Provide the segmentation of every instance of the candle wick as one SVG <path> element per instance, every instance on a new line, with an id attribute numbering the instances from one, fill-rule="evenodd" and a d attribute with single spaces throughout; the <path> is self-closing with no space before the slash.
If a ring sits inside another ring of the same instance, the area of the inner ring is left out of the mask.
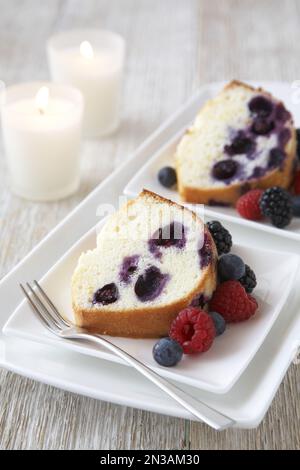
<path id="1" fill-rule="evenodd" d="M 38 108 L 38 110 L 40 114 L 40 115 L 44 115 L 44 110 L 42 108 Z"/>

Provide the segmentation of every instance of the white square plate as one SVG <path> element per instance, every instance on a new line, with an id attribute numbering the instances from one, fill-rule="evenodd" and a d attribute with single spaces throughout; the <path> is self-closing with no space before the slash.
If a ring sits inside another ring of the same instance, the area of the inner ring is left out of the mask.
<path id="1" fill-rule="evenodd" d="M 258 284 L 255 294 L 259 304 L 259 310 L 253 318 L 245 322 L 228 326 L 226 332 L 215 340 L 211 349 L 203 355 L 187 356 L 174 368 L 164 368 L 157 365 L 152 357 L 152 350 L 155 340 L 147 339 L 111 338 L 113 342 L 141 361 L 155 369 L 162 375 L 187 384 L 217 393 L 226 393 L 233 385 L 247 366 L 261 345 L 285 303 L 293 284 L 298 265 L 298 257 L 284 253 L 254 249 L 249 246 L 234 246 L 234 252 L 242 257 L 256 272 Z M 53 344 L 86 354 L 116 362 L 123 362 L 113 354 L 92 345 L 59 339 L 51 335 L 36 318 L 33 314 L 27 301 L 23 301 L 3 328 L 5 334 L 32 340 L 39 342 Z M 71 304 L 70 281 L 80 253 L 95 246 L 96 229 L 90 231 L 77 243 L 64 256 L 43 278 L 42 285 L 59 310 L 67 317 L 73 321 L 73 316 Z"/>
<path id="2" fill-rule="evenodd" d="M 191 124 L 190 115 L 185 124 L 179 132 L 173 134 L 151 157 L 140 169 L 130 181 L 125 188 L 124 193 L 131 197 L 135 197 L 144 188 L 148 189 L 173 200 L 180 203 L 180 198 L 176 189 L 166 189 L 158 181 L 157 176 L 159 169 L 167 165 L 174 166 L 174 156 L 177 145 L 182 136 L 185 131 Z M 235 209 L 229 207 L 205 206 L 205 213 L 210 217 L 234 222 L 246 226 L 255 228 L 292 239 L 300 240 L 300 218 L 294 218 L 291 224 L 284 229 L 278 229 L 266 221 L 260 222 L 251 221 L 240 217 Z M 286 83 L 266 82 L 261 83 L 254 83 L 255 86 L 262 86 L 284 102 L 286 106 L 292 113 L 296 125 L 300 126 L 300 106 L 292 101 L 293 91 L 290 85 Z M 214 96 L 218 90 L 222 88 L 223 84 L 216 83 L 204 88 L 208 98 Z"/>

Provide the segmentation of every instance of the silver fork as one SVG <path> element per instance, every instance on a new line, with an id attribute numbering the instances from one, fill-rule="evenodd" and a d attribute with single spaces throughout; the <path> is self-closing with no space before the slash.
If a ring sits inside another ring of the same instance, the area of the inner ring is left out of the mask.
<path id="1" fill-rule="evenodd" d="M 27 282 L 28 292 L 21 283 L 20 285 L 21 289 L 28 300 L 33 311 L 45 327 L 52 333 L 61 338 L 68 340 L 83 340 L 95 343 L 111 351 L 128 363 L 161 389 L 192 414 L 196 418 L 206 423 L 215 429 L 221 430 L 231 426 L 236 423 L 232 419 L 226 416 L 202 402 L 194 398 L 175 385 L 171 383 L 138 360 L 108 340 L 98 335 L 89 333 L 88 330 L 74 326 L 65 319 L 64 319 L 48 296 L 37 281 L 34 282 L 36 290 Z"/>

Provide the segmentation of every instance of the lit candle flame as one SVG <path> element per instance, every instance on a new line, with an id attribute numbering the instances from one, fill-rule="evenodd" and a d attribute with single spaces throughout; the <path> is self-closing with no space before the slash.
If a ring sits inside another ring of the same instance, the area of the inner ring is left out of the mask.
<path id="1" fill-rule="evenodd" d="M 35 98 L 35 104 L 40 114 L 44 114 L 47 108 L 49 99 L 49 88 L 45 86 L 42 86 L 38 91 Z"/>
<path id="2" fill-rule="evenodd" d="M 83 41 L 80 45 L 80 53 L 84 58 L 88 59 L 92 59 L 94 56 L 94 52 L 92 47 L 89 41 Z"/>

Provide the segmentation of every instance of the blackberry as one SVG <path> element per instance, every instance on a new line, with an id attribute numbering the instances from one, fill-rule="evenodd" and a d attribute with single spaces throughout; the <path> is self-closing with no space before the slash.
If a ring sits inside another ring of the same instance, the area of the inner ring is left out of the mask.
<path id="1" fill-rule="evenodd" d="M 222 225 L 219 221 L 211 221 L 206 224 L 208 229 L 214 240 L 219 255 L 225 254 L 230 252 L 232 245 L 232 239 L 231 235 L 228 230 L 224 227 Z"/>
<path id="2" fill-rule="evenodd" d="M 257 285 L 256 276 L 253 270 L 246 264 L 245 267 L 245 274 L 239 280 L 240 284 L 241 283 L 245 289 L 247 293 L 252 293 L 252 292 L 256 286 Z"/>
<path id="3" fill-rule="evenodd" d="M 297 152 L 298 158 L 300 161 L 300 128 L 299 128 L 297 129 L 296 130 L 297 146 Z"/>
<path id="4" fill-rule="evenodd" d="M 292 202 L 290 194 L 285 190 L 279 187 L 275 186 L 266 190 L 263 194 L 260 201 L 260 207 L 263 214 L 271 220 L 272 224 L 278 228 L 283 228 L 291 222 L 293 214 L 292 207 Z"/>

